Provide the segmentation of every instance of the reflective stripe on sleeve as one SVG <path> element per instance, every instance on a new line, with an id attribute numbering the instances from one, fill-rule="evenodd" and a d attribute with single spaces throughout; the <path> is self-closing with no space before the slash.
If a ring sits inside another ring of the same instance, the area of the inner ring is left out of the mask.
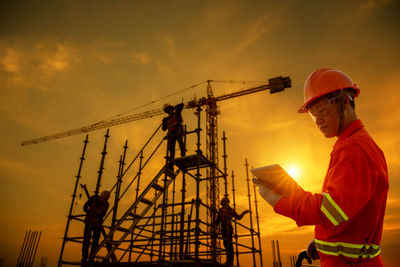
<path id="1" fill-rule="evenodd" d="M 380 245 L 370 244 L 372 245 L 364 244 L 355 244 L 340 242 L 329 242 L 316 239 L 315 238 L 315 242 L 317 250 L 324 254 L 336 256 L 342 255 L 351 258 L 373 258 L 379 255 L 381 251 Z"/>
<path id="2" fill-rule="evenodd" d="M 330 193 L 323 193 L 323 198 L 321 208 L 321 210 L 330 221 L 336 226 L 348 220 L 349 219 L 348 217 L 343 211 L 335 202 L 329 194 Z"/>

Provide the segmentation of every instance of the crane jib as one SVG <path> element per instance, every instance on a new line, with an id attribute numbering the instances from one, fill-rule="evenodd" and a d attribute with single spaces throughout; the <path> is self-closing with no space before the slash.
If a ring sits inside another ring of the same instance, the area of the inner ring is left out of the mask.
<path id="1" fill-rule="evenodd" d="M 52 140 L 88 132 L 105 128 L 117 125 L 161 115 L 164 113 L 163 108 L 157 109 L 122 117 L 106 120 L 87 126 L 63 132 L 53 134 L 29 140 L 23 141 L 20 146 L 24 146 Z M 268 80 L 268 84 L 263 85 L 246 89 L 212 98 L 203 98 L 185 103 L 184 108 L 192 108 L 205 105 L 215 105 L 215 102 L 229 99 L 269 89 L 271 94 L 283 91 L 286 88 L 291 88 L 291 81 L 290 77 L 286 77 L 278 76 L 279 77 L 272 78 Z"/>

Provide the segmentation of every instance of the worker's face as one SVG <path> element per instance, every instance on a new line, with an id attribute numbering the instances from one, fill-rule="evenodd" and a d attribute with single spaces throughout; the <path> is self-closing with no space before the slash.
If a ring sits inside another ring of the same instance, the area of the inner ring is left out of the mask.
<path id="1" fill-rule="evenodd" d="M 315 122 L 320 131 L 323 133 L 326 138 L 331 138 L 336 136 L 338 132 L 339 126 L 339 117 L 337 105 L 338 105 L 336 99 L 329 99 L 323 98 L 311 106 L 308 111 L 311 116 Z"/>

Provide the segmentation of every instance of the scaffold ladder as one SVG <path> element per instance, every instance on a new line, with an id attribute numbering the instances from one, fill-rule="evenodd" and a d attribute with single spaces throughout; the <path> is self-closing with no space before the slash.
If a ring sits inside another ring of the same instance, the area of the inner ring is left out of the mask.
<path id="1" fill-rule="evenodd" d="M 124 214 L 110 230 L 110 231 L 104 239 L 100 244 L 96 251 L 96 258 L 106 259 L 110 259 L 111 256 L 115 251 L 128 236 L 129 234 L 133 233 L 136 226 L 139 222 L 156 202 L 166 191 L 168 187 L 176 177 L 176 173 L 174 173 L 170 170 L 168 165 L 165 165 L 157 174 L 153 179 L 147 186 L 140 195 L 134 202 L 126 211 Z M 111 249 L 108 249 L 108 252 L 106 256 L 97 256 L 98 252 L 103 248 L 106 248 L 110 246 L 111 243 Z M 123 233 L 119 240 L 112 241 L 112 237 L 115 232 L 121 232 Z M 158 183 L 159 178 L 165 173 L 165 179 L 167 179 L 163 186 Z M 122 223 L 126 222 L 131 219 L 131 225 L 127 228 L 121 227 Z M 139 214 L 132 212 L 135 210 L 142 210 Z M 151 189 L 155 190 L 155 194 L 152 190 Z"/>

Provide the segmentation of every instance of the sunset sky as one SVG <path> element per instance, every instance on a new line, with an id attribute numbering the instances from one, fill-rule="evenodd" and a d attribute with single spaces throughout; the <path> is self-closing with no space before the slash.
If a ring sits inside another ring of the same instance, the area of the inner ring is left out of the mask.
<path id="1" fill-rule="evenodd" d="M 339 69 L 349 74 L 362 91 L 356 102 L 356 111 L 371 135 L 385 153 L 388 165 L 390 184 L 382 244 L 382 256 L 387 267 L 398 266 L 400 237 L 400 0 L 311 1 L 291 0 L 242 1 L 238 0 L 207 1 L 107 1 L 103 0 L 79 1 L 19 1 L 1 0 L 0 8 L 0 258 L 5 258 L 5 266 L 15 266 L 25 233 L 29 229 L 43 232 L 36 258 L 49 257 L 49 266 L 56 266 L 83 143 L 84 134 L 24 147 L 19 145 L 22 141 L 95 123 L 119 114 L 129 115 L 162 107 L 165 102 L 174 104 L 206 96 L 206 84 L 176 93 L 207 80 L 264 81 L 277 76 L 290 76 L 293 87 L 274 95 L 263 92 L 220 102 L 219 137 L 227 132 L 228 170 L 234 169 L 238 185 L 245 182 L 244 158 L 254 167 L 278 163 L 288 170 L 292 168 L 298 171 L 297 181 L 304 189 L 320 193 L 334 139 L 326 139 L 318 130 L 309 116 L 296 113 L 303 101 L 303 83 L 310 72 L 322 67 Z M 274 213 L 265 202 L 259 205 L 265 267 L 271 265 L 271 239 L 279 239 L 284 267 L 289 265 L 289 256 L 299 253 L 313 237 L 313 227 L 297 227 L 293 221 Z M 133 157 L 160 123 L 162 116 L 112 127 L 105 168 L 104 188 L 114 184 L 121 147 L 128 138 L 130 146 L 127 157 Z M 87 158 L 81 180 L 93 191 L 106 129 L 90 133 Z M 253 84 L 215 82 L 213 86 L 214 94 L 219 95 L 249 87 Z M 247 187 L 238 187 L 239 212 L 247 208 Z M 193 110 L 188 109 L 183 112 L 185 122 L 192 130 L 196 122 Z M 249 258 L 243 258 L 242 266 L 253 266 Z"/>

